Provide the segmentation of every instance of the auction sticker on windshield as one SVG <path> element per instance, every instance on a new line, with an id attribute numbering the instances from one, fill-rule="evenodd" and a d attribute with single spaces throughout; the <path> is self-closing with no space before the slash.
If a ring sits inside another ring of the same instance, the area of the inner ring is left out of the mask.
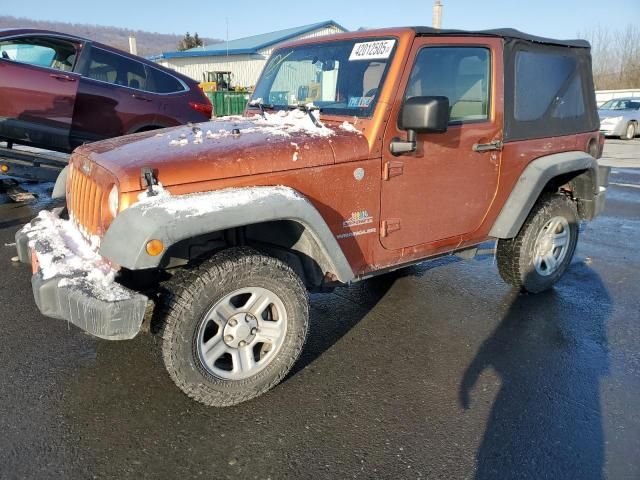
<path id="1" fill-rule="evenodd" d="M 348 61 L 361 60 L 388 59 L 390 55 L 396 40 L 379 40 L 381 41 L 376 41 L 360 43 L 356 43 L 353 48 Z"/>

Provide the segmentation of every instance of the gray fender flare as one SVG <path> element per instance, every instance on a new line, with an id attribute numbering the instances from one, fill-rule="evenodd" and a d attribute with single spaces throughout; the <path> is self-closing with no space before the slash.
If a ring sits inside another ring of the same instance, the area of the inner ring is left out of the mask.
<path id="1" fill-rule="evenodd" d="M 161 240 L 167 249 L 179 241 L 222 230 L 277 220 L 290 220 L 301 224 L 315 242 L 314 259 L 325 273 L 333 273 L 339 281 L 346 283 L 354 279 L 353 271 L 337 241 L 321 215 L 308 199 L 289 187 L 279 186 L 232 188 L 188 195 L 166 196 L 159 195 L 142 200 L 118 214 L 109 227 L 100 245 L 100 254 L 119 265 L 132 270 L 155 268 L 159 266 L 163 256 L 150 256 L 146 251 L 146 244 L 153 239 Z"/>
<path id="2" fill-rule="evenodd" d="M 532 161 L 523 171 L 509 196 L 489 233 L 490 237 L 501 238 L 512 238 L 517 235 L 536 201 L 549 181 L 558 176 L 576 172 L 579 178 L 577 187 L 579 207 L 581 202 L 589 206 L 599 194 L 598 188 L 601 182 L 598 178 L 599 169 L 597 160 L 587 153 L 578 151 L 569 151 L 540 157 Z M 588 212 L 580 215 L 589 219 L 596 215 Z"/>

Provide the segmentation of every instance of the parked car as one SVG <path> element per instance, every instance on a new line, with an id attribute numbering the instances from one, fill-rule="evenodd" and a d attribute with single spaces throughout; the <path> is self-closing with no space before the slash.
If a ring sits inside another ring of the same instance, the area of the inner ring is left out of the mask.
<path id="1" fill-rule="evenodd" d="M 139 57 L 87 39 L 45 30 L 27 29 L 0 30 L 0 139 L 12 142 L 68 153 L 81 144 L 142 131 L 207 120 L 211 117 L 212 105 L 194 80 Z"/>
<path id="2" fill-rule="evenodd" d="M 592 220 L 604 207 L 609 169 L 598 164 L 605 138 L 599 133 L 588 42 L 578 40 L 562 41 L 526 35 L 512 29 L 471 32 L 414 27 L 354 32 L 304 40 L 277 48 L 265 66 L 245 118 L 222 119 L 78 147 L 54 189 L 67 200 L 68 218 L 46 210 L 16 234 L 18 258 L 33 267 L 33 295 L 42 314 L 66 320 L 100 338 L 116 340 L 136 337 L 144 322 L 163 337 L 158 343 L 170 378 L 190 397 L 211 406 L 235 405 L 264 393 L 284 378 L 304 347 L 309 324 L 308 291 L 331 289 L 450 253 L 470 259 L 483 241 L 497 240 L 496 261 L 501 277 L 516 288 L 535 293 L 550 289 L 570 267 L 582 221 Z M 372 339 L 368 348 L 378 348 L 382 339 Z M 392 315 L 384 320 L 391 329 L 395 320 Z"/>
<path id="3" fill-rule="evenodd" d="M 617 98 L 608 101 L 600 106 L 598 112 L 600 120 L 600 131 L 607 136 L 617 136 L 624 140 L 630 140 L 640 133 L 640 98 Z"/>

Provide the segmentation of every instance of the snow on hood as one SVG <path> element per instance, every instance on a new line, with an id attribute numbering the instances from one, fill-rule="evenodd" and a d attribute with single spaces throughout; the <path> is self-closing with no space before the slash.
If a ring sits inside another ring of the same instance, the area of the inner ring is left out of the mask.
<path id="1" fill-rule="evenodd" d="M 180 214 L 187 217 L 196 216 L 242 205 L 260 203 L 267 198 L 280 195 L 290 201 L 299 201 L 305 199 L 291 188 L 283 186 L 269 186 L 238 188 L 229 188 L 215 191 L 173 196 L 159 184 L 153 187 L 155 195 L 151 197 L 146 190 L 138 196 L 138 202 L 128 208 L 140 208 L 144 214 L 151 210 L 160 209 L 172 215 Z"/>
<path id="2" fill-rule="evenodd" d="M 72 221 L 62 219 L 54 212 L 44 210 L 39 212 L 37 219 L 24 226 L 22 230 L 29 239 L 29 247 L 35 251 L 44 280 L 56 277 L 64 277 L 59 281 L 58 286 L 74 286 L 86 291 L 90 291 L 95 297 L 105 301 L 116 301 L 132 297 L 130 292 L 114 281 L 116 272 L 106 260 L 98 253 L 98 245 L 97 241 L 88 242 Z"/>
<path id="3" fill-rule="evenodd" d="M 245 134 L 250 133 L 262 133 L 267 135 L 288 137 L 294 134 L 304 133 L 314 137 L 329 137 L 336 134 L 333 130 L 320 123 L 318 109 L 309 113 L 298 109 L 288 111 L 282 110 L 275 113 L 264 112 L 264 117 L 260 115 L 248 116 L 232 116 L 220 117 L 218 121 L 230 121 L 237 125 L 238 133 L 227 129 L 221 129 L 216 132 L 207 129 L 205 139 L 218 139 L 233 136 L 239 133 Z M 198 144 L 203 142 L 202 130 L 198 127 L 194 127 L 192 137 L 182 132 L 175 138 L 168 134 L 169 146 L 184 146 L 190 143 Z M 359 132 L 355 128 L 351 129 L 345 128 L 343 123 L 342 128 L 347 131 Z M 318 126 L 314 121 L 309 115 L 313 115 Z"/>
<path id="4" fill-rule="evenodd" d="M 152 167 L 157 173 L 159 181 L 169 188 L 178 185 L 186 185 L 197 182 L 315 167 L 334 164 L 338 156 L 341 163 L 369 158 L 369 144 L 365 136 L 359 133 L 353 123 L 326 122 L 319 127 L 315 125 L 309 113 L 297 109 L 289 111 L 265 112 L 266 119 L 259 115 L 222 117 L 204 123 L 175 127 L 161 131 L 130 135 L 88 144 L 77 149 L 72 156 L 72 161 L 78 157 L 78 163 L 93 162 L 110 174 L 117 177 L 121 192 L 140 191 L 140 168 Z M 319 113 L 313 110 L 314 119 Z"/>

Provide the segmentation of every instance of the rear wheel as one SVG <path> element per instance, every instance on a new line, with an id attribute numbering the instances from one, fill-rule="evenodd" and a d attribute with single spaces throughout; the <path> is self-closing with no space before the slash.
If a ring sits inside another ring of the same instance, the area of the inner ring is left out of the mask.
<path id="1" fill-rule="evenodd" d="M 197 267 L 179 272 L 171 282 L 165 295 L 162 352 L 165 365 L 171 378 L 181 390 L 193 399 L 210 406 L 228 406 L 251 399 L 267 391 L 281 381 L 298 358 L 306 339 L 308 324 L 308 301 L 306 289 L 298 276 L 283 262 L 250 249 L 234 248 L 217 254 Z"/>
<path id="2" fill-rule="evenodd" d="M 497 262 L 501 277 L 508 283 L 532 293 L 537 293 L 549 289 L 560 279 L 568 267 L 574 254 L 578 238 L 578 218 L 575 203 L 565 195 L 556 194 L 541 197 L 535 205 L 517 236 L 512 239 L 499 239 L 497 247 Z"/>

